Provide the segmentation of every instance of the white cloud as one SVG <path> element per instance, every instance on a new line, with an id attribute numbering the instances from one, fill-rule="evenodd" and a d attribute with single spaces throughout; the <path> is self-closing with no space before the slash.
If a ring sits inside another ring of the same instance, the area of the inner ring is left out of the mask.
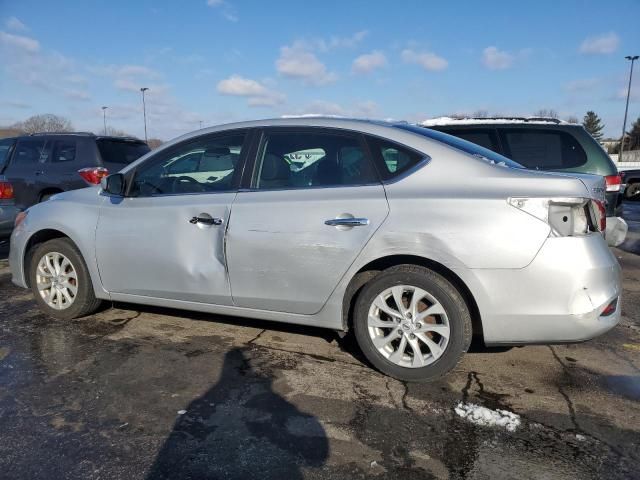
<path id="1" fill-rule="evenodd" d="M 416 64 L 429 71 L 442 71 L 448 67 L 448 61 L 434 53 L 426 51 L 424 52 L 418 52 L 412 49 L 407 48 L 401 52 L 401 58 L 406 63 Z"/>
<path id="2" fill-rule="evenodd" d="M 30 37 L 12 34 L 0 31 L 0 45 L 13 50 L 21 50 L 27 52 L 34 53 L 40 51 L 40 45 L 38 41 Z"/>
<path id="3" fill-rule="evenodd" d="M 586 38 L 582 43 L 580 47 L 580 52 L 584 54 L 610 54 L 616 51 L 620 42 L 618 35 L 614 32 L 610 32 L 608 33 Z"/>
<path id="4" fill-rule="evenodd" d="M 11 16 L 5 21 L 5 25 L 7 29 L 15 31 L 22 32 L 28 31 L 28 27 L 22 22 L 17 18 L 13 16 Z"/>
<path id="5" fill-rule="evenodd" d="M 224 0 L 207 0 L 206 4 L 212 8 L 220 8 L 222 16 L 227 20 L 231 22 L 238 22 L 238 17 L 233 6 Z"/>
<path id="6" fill-rule="evenodd" d="M 278 72 L 284 76 L 304 81 L 305 83 L 315 85 L 324 85 L 334 82 L 337 78 L 336 74 L 328 71 L 325 65 L 301 42 L 296 42 L 291 46 L 283 46 L 280 50 L 280 56 L 276 61 L 276 67 Z"/>
<path id="7" fill-rule="evenodd" d="M 585 79 L 580 79 L 569 82 L 564 85 L 564 90 L 571 93 L 590 91 L 601 83 L 600 79 L 594 78 L 589 78 Z"/>
<path id="8" fill-rule="evenodd" d="M 352 71 L 356 73 L 369 73 L 378 68 L 383 67 L 387 65 L 387 58 L 382 52 L 378 51 L 374 51 L 367 54 L 359 55 L 353 62 Z"/>
<path id="9" fill-rule="evenodd" d="M 334 35 L 327 39 L 320 38 L 315 40 L 312 42 L 319 50 L 324 52 L 335 49 L 346 48 L 354 48 L 364 40 L 368 36 L 369 32 L 366 30 L 361 30 L 349 36 L 343 37 Z"/>
<path id="10" fill-rule="evenodd" d="M 280 104 L 285 101 L 285 96 L 278 92 L 272 90 L 255 80 L 250 79 L 237 75 L 233 75 L 228 78 L 220 81 L 217 85 L 217 90 L 220 94 L 224 95 L 245 97 L 249 106 L 272 106 Z"/>
<path id="11" fill-rule="evenodd" d="M 482 57 L 482 62 L 485 67 L 491 70 L 499 70 L 511 68 L 515 59 L 514 55 L 508 52 L 500 50 L 494 46 L 489 46 L 483 50 Z"/>

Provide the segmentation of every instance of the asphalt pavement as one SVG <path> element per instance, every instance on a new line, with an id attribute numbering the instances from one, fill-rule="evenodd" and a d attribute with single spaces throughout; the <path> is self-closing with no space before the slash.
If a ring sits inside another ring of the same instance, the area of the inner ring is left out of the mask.
<path id="1" fill-rule="evenodd" d="M 367 366 L 350 337 L 341 339 L 331 331 L 266 322 L 128 305 L 109 306 L 92 317 L 70 322 L 53 321 L 39 312 L 29 292 L 12 286 L 6 260 L 0 261 L 0 477 L 7 479 L 214 479 L 383 478 L 555 479 L 640 478 L 640 257 L 632 253 L 640 239 L 633 231 L 628 243 L 614 251 L 624 268 L 623 320 L 619 326 L 598 339 L 578 345 L 534 346 L 501 350 L 479 350 L 469 354 L 449 376 L 432 384 L 406 384 L 381 375 Z M 479 426 L 458 415 L 454 409 L 461 404 L 485 406 L 491 412 L 512 412 L 521 423 L 512 431 L 500 426 Z M 631 205 L 631 224 L 637 207 Z"/>

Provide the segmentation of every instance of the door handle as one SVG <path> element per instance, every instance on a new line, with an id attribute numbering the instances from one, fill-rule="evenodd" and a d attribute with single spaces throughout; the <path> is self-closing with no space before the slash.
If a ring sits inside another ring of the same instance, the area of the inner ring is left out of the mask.
<path id="1" fill-rule="evenodd" d="M 346 226 L 350 227 L 359 226 L 365 226 L 369 225 L 369 219 L 365 218 L 356 218 L 350 217 L 352 218 L 338 218 L 326 220 L 324 223 L 329 226 Z"/>
<path id="2" fill-rule="evenodd" d="M 223 222 L 224 221 L 220 218 L 213 218 L 203 217 L 193 216 L 189 221 L 189 223 L 194 224 L 194 225 L 200 223 L 200 224 L 209 225 L 220 226 Z"/>

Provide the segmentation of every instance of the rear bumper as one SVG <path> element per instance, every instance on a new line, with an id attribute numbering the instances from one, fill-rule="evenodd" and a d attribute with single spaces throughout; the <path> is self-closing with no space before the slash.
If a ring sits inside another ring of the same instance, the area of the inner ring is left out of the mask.
<path id="1" fill-rule="evenodd" d="M 494 344 L 568 343 L 589 340 L 611 329 L 619 322 L 621 314 L 621 269 L 601 235 L 593 234 L 585 237 L 548 238 L 534 260 L 526 268 L 515 270 L 478 270 L 474 271 L 486 295 L 479 304 L 482 320 L 485 343 Z M 603 317 L 602 313 L 609 304 L 618 298 L 616 311 Z"/>
<path id="2" fill-rule="evenodd" d="M 5 239 L 10 236 L 14 226 L 15 219 L 17 215 L 21 210 L 21 209 L 14 205 L 4 205 L 0 204 L 0 239 Z"/>

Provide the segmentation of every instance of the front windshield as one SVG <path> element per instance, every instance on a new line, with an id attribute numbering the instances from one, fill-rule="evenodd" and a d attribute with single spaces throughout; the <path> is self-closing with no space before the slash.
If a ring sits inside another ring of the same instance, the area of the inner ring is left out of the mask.
<path id="1" fill-rule="evenodd" d="M 520 164 L 508 158 L 493 151 L 457 137 L 427 128 L 407 124 L 405 125 L 395 125 L 396 128 L 413 132 L 440 142 L 472 155 L 477 156 L 497 165 L 503 165 L 512 168 L 525 168 Z"/>

